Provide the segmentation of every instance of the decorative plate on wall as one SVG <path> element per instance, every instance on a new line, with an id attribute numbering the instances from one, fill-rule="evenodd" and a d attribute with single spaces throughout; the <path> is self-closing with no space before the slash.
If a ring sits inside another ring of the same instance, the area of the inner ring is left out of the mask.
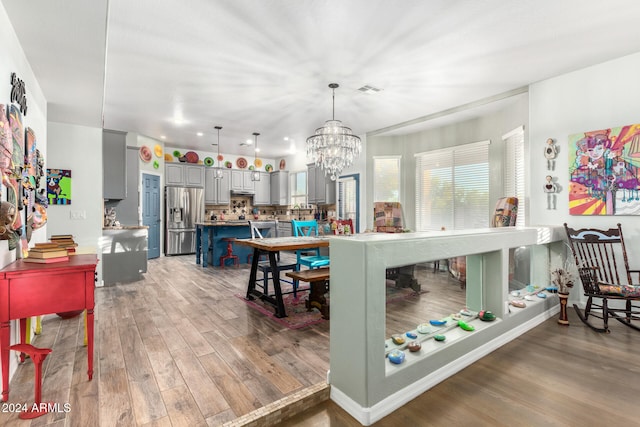
<path id="1" fill-rule="evenodd" d="M 193 151 L 190 151 L 185 154 L 186 160 L 188 163 L 192 163 L 197 164 L 199 159 L 199 158 L 198 154 Z"/>
<path id="2" fill-rule="evenodd" d="M 260 168 L 262 165 L 262 160 L 258 158 L 257 157 L 254 161 L 254 166 L 255 164 L 256 168 Z"/>
<path id="3" fill-rule="evenodd" d="M 140 147 L 139 152 L 140 157 L 142 161 L 146 163 L 150 161 L 152 157 L 152 155 L 151 151 L 149 147 L 145 145 L 144 145 Z"/>
<path id="4" fill-rule="evenodd" d="M 207 166 L 213 166 L 214 162 L 214 160 L 210 157 L 206 157 L 204 160 L 204 164 Z"/>
<path id="5" fill-rule="evenodd" d="M 232 163 L 230 161 L 226 161 L 225 163 L 225 167 L 231 169 L 232 167 Z"/>
<path id="6" fill-rule="evenodd" d="M 244 169 L 246 168 L 248 164 L 247 160 L 243 157 L 239 157 L 236 161 L 237 168 Z"/>
<path id="7" fill-rule="evenodd" d="M 279 168 L 280 170 L 284 170 L 286 166 L 286 164 L 285 159 L 281 159 L 279 164 Z"/>
<path id="8" fill-rule="evenodd" d="M 218 156 L 217 154 L 217 159 L 220 163 L 224 158 L 223 156 L 219 154 Z"/>
<path id="9" fill-rule="evenodd" d="M 157 158 L 158 156 L 158 158 L 162 157 L 163 151 L 162 147 L 160 144 L 156 144 L 154 147 L 154 152 Z"/>
<path id="10" fill-rule="evenodd" d="M 269 164 L 268 163 L 265 167 L 265 171 L 268 172 L 272 172 L 273 170 L 273 166 Z"/>
<path id="11" fill-rule="evenodd" d="M 164 160 L 167 162 L 173 162 L 174 160 L 172 154 L 166 153 L 164 155 Z"/>

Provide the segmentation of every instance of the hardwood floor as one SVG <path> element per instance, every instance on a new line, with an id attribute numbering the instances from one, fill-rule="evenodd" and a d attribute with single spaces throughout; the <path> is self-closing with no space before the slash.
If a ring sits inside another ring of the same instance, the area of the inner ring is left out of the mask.
<path id="1" fill-rule="evenodd" d="M 212 426 L 224 423 L 324 382 L 329 365 L 329 322 L 291 331 L 251 308 L 234 294 L 245 294 L 249 268 L 223 270 L 196 266 L 192 256 L 153 259 L 144 280 L 96 289 L 95 375 L 90 383 L 86 376 L 86 349 L 82 345 L 84 329 L 82 318 L 63 320 L 54 315 L 43 318 L 43 332 L 33 344 L 54 349 L 44 363 L 43 401 L 70 405 L 70 412 L 51 413 L 32 421 L 19 420 L 16 413 L 0 412 L 0 426 Z M 640 364 L 629 356 L 640 338 L 620 325 L 609 335 L 598 335 L 585 328 L 574 317 L 570 328 L 562 328 L 552 320 L 442 383 L 376 425 L 455 425 L 474 421 L 481 424 L 514 425 L 518 416 L 534 425 L 573 425 L 574 418 L 585 425 L 595 425 L 596 410 L 621 423 L 639 415 L 635 403 L 639 385 L 635 381 Z M 415 274 L 422 285 L 422 295 L 395 301 L 387 306 L 387 333 L 414 328 L 416 322 L 447 315 L 464 305 L 464 291 L 445 272 L 433 273 L 430 268 L 418 267 Z M 337 406 L 327 401 L 282 425 L 347 426 L 359 424 Z M 33 364 L 29 361 L 20 366 L 11 383 L 10 403 L 31 403 L 33 399 Z"/>

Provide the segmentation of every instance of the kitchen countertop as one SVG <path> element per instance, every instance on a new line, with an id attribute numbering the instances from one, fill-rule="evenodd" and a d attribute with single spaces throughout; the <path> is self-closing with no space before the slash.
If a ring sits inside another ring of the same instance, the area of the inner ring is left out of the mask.
<path id="1" fill-rule="evenodd" d="M 248 220 L 220 220 L 216 221 L 209 221 L 197 222 L 196 225 L 211 226 L 248 226 L 249 224 Z"/>

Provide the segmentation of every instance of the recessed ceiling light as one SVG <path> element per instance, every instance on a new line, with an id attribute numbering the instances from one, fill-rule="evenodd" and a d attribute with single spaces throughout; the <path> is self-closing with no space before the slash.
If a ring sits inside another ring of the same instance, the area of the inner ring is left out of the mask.
<path id="1" fill-rule="evenodd" d="M 166 139 L 166 136 L 165 135 L 161 135 L 160 138 L 164 140 Z"/>
<path id="2" fill-rule="evenodd" d="M 286 135 L 283 139 L 284 141 L 288 141 L 289 139 L 288 135 L 287 137 Z"/>
<path id="3" fill-rule="evenodd" d="M 244 142 L 248 145 L 252 145 L 253 143 L 253 141 L 249 139 L 248 139 Z"/>
<path id="4" fill-rule="evenodd" d="M 203 132 L 197 132 L 197 136 L 203 136 Z"/>

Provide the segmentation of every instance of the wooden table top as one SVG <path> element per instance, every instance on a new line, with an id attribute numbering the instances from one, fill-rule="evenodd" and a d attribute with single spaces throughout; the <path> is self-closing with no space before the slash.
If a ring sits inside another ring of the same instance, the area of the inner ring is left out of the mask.
<path id="1" fill-rule="evenodd" d="M 278 237 L 276 238 L 250 239 L 236 239 L 234 242 L 238 244 L 252 247 L 267 251 L 275 251 L 290 250 L 305 249 L 329 246 L 329 237 Z"/>
<path id="2" fill-rule="evenodd" d="M 330 275 L 330 267 L 322 267 L 322 268 L 303 270 L 300 271 L 286 272 L 286 276 L 299 280 L 307 282 L 314 282 L 329 279 Z"/>

